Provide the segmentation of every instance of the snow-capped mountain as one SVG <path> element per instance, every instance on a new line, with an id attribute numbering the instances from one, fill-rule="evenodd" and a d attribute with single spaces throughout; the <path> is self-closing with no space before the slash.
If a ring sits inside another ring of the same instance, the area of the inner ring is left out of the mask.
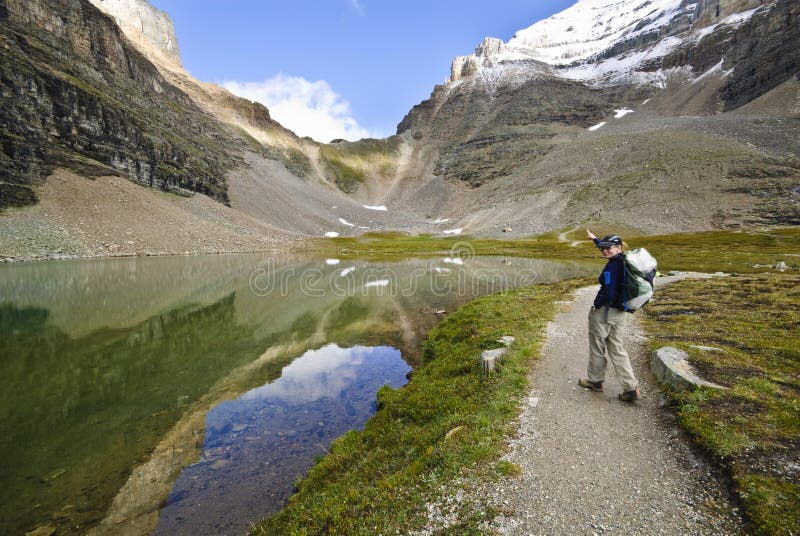
<path id="1" fill-rule="evenodd" d="M 653 233 L 768 224 L 800 225 L 800 2 L 796 0 L 581 0 L 563 12 L 521 30 L 508 42 L 488 37 L 469 55 L 454 59 L 450 82 L 435 86 L 430 97 L 412 108 L 389 139 L 321 144 L 299 138 L 273 120 L 265 106 L 238 98 L 221 88 L 195 80 L 182 68 L 170 17 L 142 0 L 27 0 L 0 7 L 0 65 L 4 74 L 0 119 L 0 161 L 4 162 L 0 206 L 40 212 L 15 212 L 0 224 L 0 249 L 15 259 L 55 254 L 40 243 L 31 214 L 44 214 L 39 207 L 59 207 L 61 216 L 44 218 L 45 226 L 64 225 L 64 243 L 77 255 L 98 255 L 145 252 L 258 250 L 302 236 L 350 235 L 365 229 L 472 235 L 523 236 L 577 225 L 583 221 L 611 222 Z M 125 178 L 142 185 L 123 198 L 104 181 L 82 181 L 79 176 Z M 77 210 L 60 191 L 63 174 L 85 201 Z M 114 220 L 144 222 L 134 238 L 122 227 L 108 228 Z M 130 248 L 118 249 L 108 238 L 123 233 Z M 85 218 L 93 218 L 92 234 L 86 234 Z M 176 194 L 165 199 L 151 188 Z"/>
<path id="2" fill-rule="evenodd" d="M 482 70 L 524 65 L 531 71 L 539 70 L 564 78 L 602 85 L 624 82 L 645 83 L 659 82 L 665 73 L 652 68 L 670 54 L 724 27 L 737 27 L 750 19 L 757 11 L 768 9 L 768 5 L 758 0 L 715 1 L 661 0 L 581 0 L 569 8 L 518 32 L 506 44 L 496 38 L 486 38 L 471 55 L 458 57 L 453 62 L 450 81 L 453 82 Z"/>

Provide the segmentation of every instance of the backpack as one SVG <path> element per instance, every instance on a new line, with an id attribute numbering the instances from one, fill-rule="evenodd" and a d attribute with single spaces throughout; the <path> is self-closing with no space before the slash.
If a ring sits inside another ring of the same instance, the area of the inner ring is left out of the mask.
<path id="1" fill-rule="evenodd" d="M 653 281 L 657 271 L 657 260 L 644 248 L 638 248 L 624 253 L 624 272 L 620 306 L 627 312 L 633 312 L 644 306 L 653 297 L 654 287 Z"/>

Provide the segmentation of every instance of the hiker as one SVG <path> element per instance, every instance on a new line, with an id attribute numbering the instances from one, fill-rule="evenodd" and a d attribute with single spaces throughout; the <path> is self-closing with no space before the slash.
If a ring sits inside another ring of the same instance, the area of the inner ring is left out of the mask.
<path id="1" fill-rule="evenodd" d="M 607 360 L 610 360 L 623 391 L 618 397 L 621 401 L 632 402 L 640 398 L 640 390 L 632 369 L 629 357 L 623 346 L 623 340 L 628 319 L 628 314 L 620 303 L 624 273 L 623 241 L 618 235 L 606 235 L 601 241 L 587 228 L 587 235 L 600 250 L 607 262 L 599 278 L 600 289 L 590 310 L 588 318 L 589 334 L 589 360 L 587 370 L 588 378 L 582 378 L 577 382 L 581 387 L 594 391 L 603 391 Z"/>

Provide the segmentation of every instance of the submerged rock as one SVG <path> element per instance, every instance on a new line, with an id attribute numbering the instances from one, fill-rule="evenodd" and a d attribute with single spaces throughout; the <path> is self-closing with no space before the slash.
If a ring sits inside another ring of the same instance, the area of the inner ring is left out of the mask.
<path id="1" fill-rule="evenodd" d="M 40 526 L 33 530 L 25 533 L 25 536 L 50 536 L 55 533 L 56 529 L 49 525 Z"/>

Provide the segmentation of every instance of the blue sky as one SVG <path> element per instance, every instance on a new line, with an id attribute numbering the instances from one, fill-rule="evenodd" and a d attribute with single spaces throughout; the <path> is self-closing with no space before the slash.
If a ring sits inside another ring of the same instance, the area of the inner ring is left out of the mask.
<path id="1" fill-rule="evenodd" d="M 454 56 L 470 54 L 486 35 L 509 40 L 515 32 L 570 6 L 575 0 L 484 0 L 480 2 L 445 0 L 149 0 L 155 6 L 167 12 L 174 22 L 184 67 L 198 80 L 222 84 L 233 92 L 268 105 L 274 118 L 301 135 L 308 135 L 324 143 L 334 138 L 384 137 L 392 134 L 410 108 L 429 96 L 434 85 L 445 82 Z"/>

